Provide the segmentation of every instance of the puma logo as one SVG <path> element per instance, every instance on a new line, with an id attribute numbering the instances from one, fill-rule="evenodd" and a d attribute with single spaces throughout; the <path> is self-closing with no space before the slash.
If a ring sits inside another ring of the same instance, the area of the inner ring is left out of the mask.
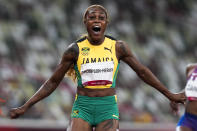
<path id="1" fill-rule="evenodd" d="M 112 54 L 112 47 L 111 45 L 111 49 L 110 49 L 106 47 L 104 47 L 104 50 L 107 50 L 111 52 Z"/>
<path id="2" fill-rule="evenodd" d="M 79 111 L 78 110 L 74 110 L 71 115 L 72 116 L 78 116 L 79 115 Z"/>

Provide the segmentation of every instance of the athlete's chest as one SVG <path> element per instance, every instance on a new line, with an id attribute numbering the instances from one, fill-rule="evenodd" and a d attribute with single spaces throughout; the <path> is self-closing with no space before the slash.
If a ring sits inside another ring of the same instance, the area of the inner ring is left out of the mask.
<path id="1" fill-rule="evenodd" d="M 186 95 L 190 101 L 191 100 L 194 98 L 196 99 L 197 97 L 197 72 L 195 71 L 194 71 L 189 78 L 187 82 L 185 90 L 186 94 Z"/>
<path id="2" fill-rule="evenodd" d="M 114 60 L 115 53 L 113 48 L 115 48 L 111 45 L 106 45 L 106 46 L 90 47 L 82 47 L 80 51 L 79 59 L 78 59 L 81 64 L 94 63 L 106 62 L 110 62 Z"/>
<path id="3" fill-rule="evenodd" d="M 193 72 L 187 82 L 187 89 L 189 87 L 193 89 L 196 88 L 197 91 L 197 72 Z"/>

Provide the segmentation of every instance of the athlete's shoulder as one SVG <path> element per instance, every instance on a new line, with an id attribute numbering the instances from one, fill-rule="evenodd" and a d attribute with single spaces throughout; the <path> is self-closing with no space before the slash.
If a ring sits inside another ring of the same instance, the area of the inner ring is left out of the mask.
<path id="1" fill-rule="evenodd" d="M 67 54 L 69 52 L 70 53 L 78 54 L 79 51 L 79 48 L 76 42 L 71 43 L 70 45 L 67 47 L 67 49 L 66 49 L 65 53 Z M 67 53 L 66 52 L 67 52 Z"/>
<path id="2" fill-rule="evenodd" d="M 71 43 L 66 49 L 63 55 L 63 58 L 66 60 L 70 59 L 71 60 L 76 61 L 78 57 L 79 51 L 79 49 L 77 43 L 73 42 L 75 43 Z"/>
<path id="3" fill-rule="evenodd" d="M 105 35 L 105 37 L 109 38 L 109 39 L 117 41 L 118 40 L 110 35 Z"/>
<path id="4" fill-rule="evenodd" d="M 125 41 L 119 40 L 117 40 L 116 43 L 117 48 L 126 47 L 128 47 L 128 45 Z"/>
<path id="5" fill-rule="evenodd" d="M 197 70 L 197 63 L 191 63 L 187 65 L 186 70 L 186 75 L 189 76 L 196 68 Z"/>
<path id="6" fill-rule="evenodd" d="M 131 49 L 128 44 L 124 41 L 120 40 L 117 40 L 116 43 L 116 49 L 117 55 L 119 59 L 119 60 L 124 58 L 125 57 L 132 56 L 131 50 L 129 49 Z"/>

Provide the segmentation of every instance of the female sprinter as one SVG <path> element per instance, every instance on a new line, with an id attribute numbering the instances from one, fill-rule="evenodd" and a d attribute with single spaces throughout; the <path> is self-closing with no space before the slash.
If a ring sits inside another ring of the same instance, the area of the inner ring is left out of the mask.
<path id="1" fill-rule="evenodd" d="M 194 64 L 189 64 L 186 69 L 187 83 L 185 89 L 185 91 L 183 92 L 186 96 L 187 97 L 187 101 L 185 109 L 185 113 L 184 114 L 180 119 L 177 125 L 176 131 L 197 131 L 197 63 L 192 63 Z M 172 102 L 171 101 L 171 106 L 174 111 L 177 112 L 178 110 L 178 105 L 176 103 Z"/>
<path id="2" fill-rule="evenodd" d="M 97 5 L 93 5 L 88 7 L 84 14 L 84 23 L 87 30 L 88 35 L 73 43 L 68 47 L 63 55 L 60 63 L 57 67 L 54 73 L 41 87 L 24 105 L 18 108 L 12 109 L 10 113 L 11 118 L 16 118 L 21 115 L 25 112 L 33 105 L 44 98 L 51 94 L 58 86 L 64 77 L 66 73 L 73 69 L 76 75 L 78 83 L 77 92 L 76 98 L 74 103 L 71 115 L 71 123 L 68 131 L 92 131 L 94 126 L 96 131 L 117 131 L 119 127 L 119 113 L 117 103 L 115 87 L 115 83 L 120 61 L 121 60 L 128 64 L 137 74 L 142 80 L 159 91 L 167 97 L 170 101 L 181 102 L 185 101 L 185 96 L 178 94 L 174 94 L 167 90 L 167 89 L 151 72 L 148 68 L 143 65 L 137 60 L 129 49 L 128 45 L 124 42 L 113 38 L 104 34 L 106 28 L 108 24 L 108 14 L 106 10 L 103 6 Z"/>

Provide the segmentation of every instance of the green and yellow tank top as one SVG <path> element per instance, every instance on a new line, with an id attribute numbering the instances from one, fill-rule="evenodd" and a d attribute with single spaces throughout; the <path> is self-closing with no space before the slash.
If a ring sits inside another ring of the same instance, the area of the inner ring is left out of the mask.
<path id="1" fill-rule="evenodd" d="M 77 44 L 79 48 L 79 54 L 78 59 L 74 66 L 75 71 L 77 76 L 78 85 L 79 87 L 95 89 L 112 88 L 116 87 L 115 86 L 116 79 L 119 66 L 119 62 L 116 56 L 116 52 L 115 48 L 116 40 L 108 36 L 105 36 L 104 42 L 100 45 L 94 45 L 90 44 L 90 43 L 86 37 L 83 38 L 77 41 Z"/>

